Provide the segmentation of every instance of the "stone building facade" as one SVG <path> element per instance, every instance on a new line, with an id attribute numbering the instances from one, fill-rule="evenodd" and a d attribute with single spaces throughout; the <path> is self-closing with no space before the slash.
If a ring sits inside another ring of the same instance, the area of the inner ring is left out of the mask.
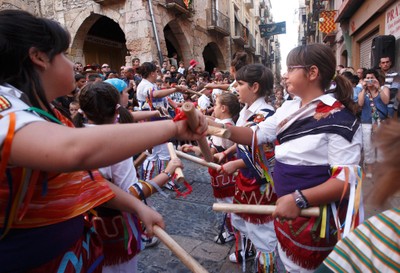
<path id="1" fill-rule="evenodd" d="M 232 1 L 218 0 L 47 0 L 0 0 L 0 9 L 21 9 L 48 18 L 55 19 L 67 28 L 71 35 L 71 43 L 69 55 L 73 61 L 78 61 L 84 64 L 99 63 L 109 63 L 115 70 L 122 65 L 130 65 L 132 58 L 137 57 L 143 62 L 170 57 L 176 52 L 179 60 L 183 60 L 187 67 L 191 59 L 195 59 L 202 68 L 216 67 L 222 70 L 228 70 L 232 55 L 235 50 L 245 50 L 249 53 L 251 62 L 265 62 L 268 47 L 258 33 L 258 26 L 265 4 L 265 0 L 236 0 Z"/>

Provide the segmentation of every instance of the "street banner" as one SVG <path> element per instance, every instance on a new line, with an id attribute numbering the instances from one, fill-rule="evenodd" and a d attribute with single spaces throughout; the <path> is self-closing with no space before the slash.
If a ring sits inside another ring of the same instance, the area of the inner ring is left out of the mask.
<path id="1" fill-rule="evenodd" d="M 285 34 L 286 32 L 286 22 L 284 21 L 282 22 L 267 24 L 259 25 L 261 38 L 262 37 L 268 37 L 279 34 Z"/>

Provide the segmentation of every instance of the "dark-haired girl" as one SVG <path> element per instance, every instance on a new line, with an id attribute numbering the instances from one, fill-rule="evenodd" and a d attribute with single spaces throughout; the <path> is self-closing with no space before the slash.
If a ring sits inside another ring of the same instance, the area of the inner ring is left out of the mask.
<path id="1" fill-rule="evenodd" d="M 165 113 L 168 108 L 168 96 L 174 93 L 183 91 L 185 88 L 178 85 L 172 88 L 162 89 L 159 90 L 156 84 L 157 76 L 157 68 L 153 63 L 145 62 L 137 68 L 137 72 L 143 77 L 137 88 L 137 97 L 139 104 L 140 110 L 148 110 L 165 109 Z M 151 151 L 151 155 L 147 157 L 143 164 L 143 173 L 142 178 L 149 181 L 152 177 L 157 165 L 160 173 L 165 169 L 167 162 L 171 159 L 166 144 L 162 144 L 153 147 Z M 171 181 L 166 185 L 168 189 L 173 189 L 174 185 L 173 181 Z M 157 118 L 158 121 L 163 118 Z"/>
<path id="2" fill-rule="evenodd" d="M 239 169 L 236 181 L 235 193 L 233 202 L 238 204 L 269 205 L 275 204 L 276 200 L 271 177 L 271 170 L 274 160 L 273 145 L 269 143 L 258 147 L 254 146 L 237 145 L 237 160 L 229 161 L 222 166 L 221 171 L 232 174 Z M 232 253 L 229 258 L 233 262 L 244 261 L 255 256 L 257 272 L 269 272 L 275 270 L 275 251 L 277 243 L 272 217 L 267 215 L 262 215 L 244 214 L 232 214 L 232 225 L 240 232 L 241 252 Z M 237 89 L 239 101 L 245 105 L 241 111 L 236 126 L 252 126 L 262 122 L 266 118 L 274 114 L 274 108 L 266 102 L 267 96 L 272 92 L 273 86 L 273 74 L 269 69 L 260 64 L 251 64 L 243 67 L 236 72 Z M 262 162 L 253 156 L 259 151 L 258 155 L 262 156 L 266 161 Z M 257 253 L 252 252 L 252 248 L 249 244 L 253 244 Z"/>
<path id="3" fill-rule="evenodd" d="M 280 257 L 288 272 L 311 272 L 318 266 L 334 247 L 338 237 L 346 235 L 358 220 L 362 221 L 362 213 L 358 213 L 359 203 L 353 201 L 360 197 L 360 187 L 356 187 L 361 171 L 359 166 L 362 136 L 359 122 L 355 116 L 356 108 L 352 99 L 352 87 L 350 82 L 341 76 L 335 74 L 335 56 L 330 48 L 319 43 L 294 48 L 289 54 L 287 60 L 288 71 L 286 84 L 289 92 L 296 96 L 294 100 L 286 101 L 272 117 L 251 128 L 231 127 L 232 139 L 236 142 L 251 145 L 272 141 L 278 141 L 275 147 L 274 188 L 278 197 L 276 210 L 273 214 L 275 229 L 279 243 L 278 248 Z M 301 209 L 312 206 L 322 206 L 321 217 L 299 217 Z M 335 217 L 347 213 L 345 223 L 343 217 Z M 332 81 L 334 79 L 334 88 L 329 91 Z M 348 203 L 347 211 L 343 205 Z"/>
<path id="4" fill-rule="evenodd" d="M 223 127 L 231 126 L 235 125 L 234 120 L 240 112 L 240 104 L 236 96 L 231 93 L 226 92 L 217 96 L 214 111 L 214 122 Z M 213 189 L 213 194 L 218 203 L 232 203 L 235 190 L 235 183 L 236 179 L 233 173 L 229 173 L 219 172 L 215 169 L 209 168 L 208 170 L 211 177 L 211 185 Z M 221 227 L 220 232 L 214 239 L 215 242 L 219 244 L 224 244 L 235 239 L 231 222 L 231 216 L 229 212 L 224 216 L 224 220 Z M 234 144 L 232 141 L 216 136 L 211 136 L 209 141 L 210 149 L 212 154 L 219 153 L 223 153 Z M 201 149 L 197 146 L 187 145 L 183 145 L 181 149 L 185 152 L 194 152 L 197 154 L 201 154 Z M 236 158 L 233 156 L 229 156 L 224 159 L 223 164 Z"/>
<path id="5" fill-rule="evenodd" d="M 0 142 L 1 152 L 0 175 L 0 272 L 94 272 L 101 272 L 104 257 L 99 239 L 83 216 L 85 212 L 104 203 L 109 207 L 135 214 L 144 222 L 150 235 L 154 224 L 164 226 L 162 218 L 157 212 L 143 205 L 141 201 L 102 178 L 97 168 L 120 162 L 143 150 L 164 142 L 177 135 L 189 139 L 201 136 L 190 132 L 185 121 L 162 121 L 155 123 L 108 125 L 77 129 L 49 104 L 56 98 L 68 94 L 75 88 L 73 63 L 64 55 L 70 43 L 69 34 L 55 21 L 36 17 L 26 12 L 17 10 L 1 10 L 0 15 Z M 202 127 L 198 129 L 200 134 L 205 131 L 204 119 L 198 119 Z M 159 134 L 148 134 L 148 131 L 161 130 Z"/>

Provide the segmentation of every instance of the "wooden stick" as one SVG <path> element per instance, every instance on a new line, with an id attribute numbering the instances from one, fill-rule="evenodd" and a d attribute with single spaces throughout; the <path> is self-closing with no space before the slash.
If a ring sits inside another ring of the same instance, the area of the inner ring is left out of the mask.
<path id="1" fill-rule="evenodd" d="M 222 128 L 221 128 L 214 126 L 209 125 L 207 130 L 207 134 L 209 135 L 213 135 L 219 137 L 227 139 L 231 136 L 231 132 L 229 130 Z"/>
<path id="2" fill-rule="evenodd" d="M 179 183 L 183 183 L 185 178 L 182 170 L 180 167 L 178 167 L 175 169 L 176 179 Z M 178 158 L 177 157 L 174 146 L 173 145 L 170 141 L 169 143 L 167 143 L 168 150 L 171 158 L 172 159 Z"/>
<path id="3" fill-rule="evenodd" d="M 188 119 L 188 123 L 190 127 L 194 132 L 198 126 L 198 122 L 196 110 L 192 103 L 188 102 L 187 102 L 183 104 L 182 109 L 183 111 L 186 115 Z M 212 155 L 206 139 L 205 136 L 197 141 L 202 153 L 202 154 L 207 162 L 211 162 L 213 159 L 213 155 Z"/>
<path id="4" fill-rule="evenodd" d="M 134 167 L 137 168 L 143 163 L 148 156 L 149 154 L 148 155 L 147 151 L 143 152 L 134 160 Z"/>
<path id="5" fill-rule="evenodd" d="M 187 268 L 193 272 L 198 273 L 208 273 L 208 271 L 203 267 L 191 256 L 174 240 L 161 228 L 160 227 L 155 225 L 153 228 L 154 234 L 170 249 Z"/>
<path id="6" fill-rule="evenodd" d="M 185 92 L 199 96 L 202 96 L 203 94 L 199 92 L 188 89 L 185 91 Z"/>
<path id="7" fill-rule="evenodd" d="M 226 212 L 239 213 L 265 214 L 271 215 L 275 210 L 277 206 L 269 205 L 254 205 L 234 204 L 214 203 L 213 206 L 213 210 L 216 211 Z M 310 207 L 312 208 L 302 209 L 300 215 L 301 216 L 306 217 L 319 216 L 321 210 L 317 207 Z"/>
<path id="8" fill-rule="evenodd" d="M 175 151 L 177 156 L 191 161 L 204 166 L 217 170 L 221 167 L 217 164 L 212 162 L 208 162 L 202 159 L 195 156 L 190 155 L 181 151 Z"/>

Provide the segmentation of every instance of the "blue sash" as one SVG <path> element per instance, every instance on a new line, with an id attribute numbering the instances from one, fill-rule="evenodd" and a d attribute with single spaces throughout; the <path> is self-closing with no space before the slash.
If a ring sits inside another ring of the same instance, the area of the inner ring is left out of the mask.
<path id="1" fill-rule="evenodd" d="M 353 137 L 357 130 L 360 124 L 359 120 L 347 109 L 343 109 L 339 111 L 331 114 L 327 118 L 315 119 L 314 116 L 310 116 L 303 119 L 296 120 L 287 128 L 278 134 L 277 138 L 280 144 L 295 139 L 300 138 L 307 135 L 314 135 L 324 133 L 337 134 L 343 137 L 350 142 L 352 141 Z"/>
<path id="2" fill-rule="evenodd" d="M 284 195 L 293 193 L 297 189 L 301 190 L 311 188 L 320 184 L 328 180 L 331 176 L 330 169 L 330 165 L 305 166 L 301 166 L 285 164 L 275 159 L 275 165 L 274 169 L 273 178 L 275 185 L 275 191 L 279 198 Z"/>

